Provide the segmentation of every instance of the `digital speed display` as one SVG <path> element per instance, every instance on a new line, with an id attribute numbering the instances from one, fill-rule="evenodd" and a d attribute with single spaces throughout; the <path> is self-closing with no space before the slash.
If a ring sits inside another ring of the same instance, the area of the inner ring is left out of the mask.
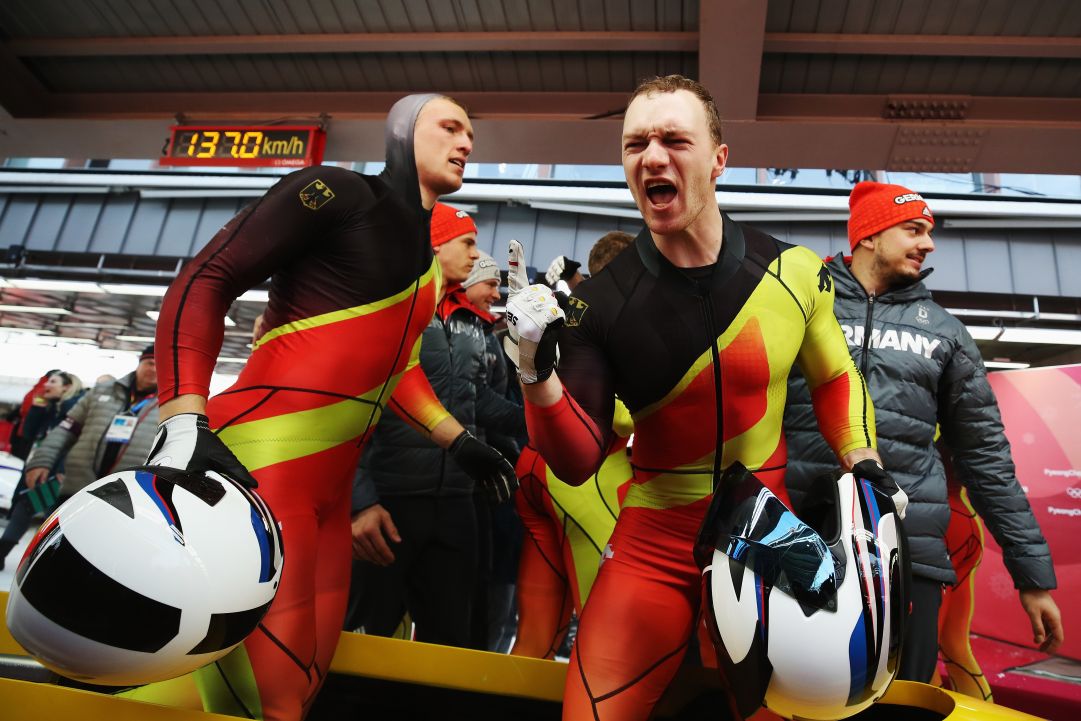
<path id="1" fill-rule="evenodd" d="M 188 126 L 172 126 L 170 138 L 159 164 L 176 166 L 302 167 L 322 163 L 326 132 L 316 126 Z"/>

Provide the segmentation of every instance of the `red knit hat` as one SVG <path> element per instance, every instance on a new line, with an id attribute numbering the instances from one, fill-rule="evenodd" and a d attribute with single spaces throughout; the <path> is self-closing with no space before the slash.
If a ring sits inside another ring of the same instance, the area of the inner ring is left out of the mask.
<path id="1" fill-rule="evenodd" d="M 439 246 L 456 238 L 471 232 L 476 234 L 477 228 L 472 218 L 463 210 L 459 210 L 443 203 L 436 203 L 432 211 L 430 230 L 431 243 L 433 247 Z"/>
<path id="2" fill-rule="evenodd" d="M 848 222 L 848 234 L 852 251 L 859 242 L 897 224 L 916 218 L 921 218 L 928 221 L 933 225 L 935 221 L 927 204 L 920 195 L 902 186 L 865 181 L 857 184 L 849 196 L 850 216 Z"/>

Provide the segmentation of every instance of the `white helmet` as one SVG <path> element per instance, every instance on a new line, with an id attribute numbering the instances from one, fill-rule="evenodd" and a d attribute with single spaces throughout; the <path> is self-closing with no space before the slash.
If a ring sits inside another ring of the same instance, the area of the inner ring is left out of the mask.
<path id="1" fill-rule="evenodd" d="M 269 509 L 256 494 L 231 480 L 158 466 L 122 471 L 98 480 L 75 494 L 47 519 L 31 543 L 16 572 L 7 607 L 7 623 L 13 637 L 46 667 L 74 679 L 105 685 L 138 685 L 180 676 L 225 655 L 255 629 L 274 599 L 283 562 L 280 531 Z"/>
<path id="2" fill-rule="evenodd" d="M 838 474 L 817 480 L 799 518 L 741 464 L 733 464 L 723 476 L 695 545 L 695 558 L 703 572 L 705 613 L 733 705 L 745 719 L 763 704 L 779 716 L 824 721 L 846 718 L 864 709 L 883 694 L 897 671 L 910 576 L 906 541 L 890 497 L 863 479 Z"/>

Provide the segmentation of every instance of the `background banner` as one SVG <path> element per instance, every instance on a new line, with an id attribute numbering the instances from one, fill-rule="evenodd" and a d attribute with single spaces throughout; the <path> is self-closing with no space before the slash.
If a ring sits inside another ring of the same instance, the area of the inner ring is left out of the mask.
<path id="1" fill-rule="evenodd" d="M 1020 480 L 1051 549 L 1059 588 L 1053 594 L 1062 612 L 1066 641 L 1057 653 L 1081 661 L 1081 481 L 1081 365 L 994 372 L 988 375 L 998 401 Z M 983 562 L 976 575 L 976 601 L 972 629 L 974 633 L 1027 646 L 1032 646 L 1031 626 L 1018 601 L 1018 595 L 1002 563 L 1002 551 L 987 531 Z"/>

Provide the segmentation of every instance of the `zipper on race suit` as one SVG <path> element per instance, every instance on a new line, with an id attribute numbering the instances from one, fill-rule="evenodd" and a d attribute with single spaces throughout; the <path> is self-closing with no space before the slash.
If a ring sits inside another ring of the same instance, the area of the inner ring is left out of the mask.
<path id="1" fill-rule="evenodd" d="M 723 443 L 724 439 L 723 424 L 722 372 L 720 362 L 720 356 L 717 344 L 717 332 L 714 319 L 710 292 L 698 295 L 701 303 L 710 347 L 713 369 L 715 392 L 716 420 L 716 446 L 711 485 L 715 493 L 719 481 L 723 456 Z"/>
<path id="2" fill-rule="evenodd" d="M 868 295 L 867 309 L 865 321 L 861 360 L 860 365 L 860 372 L 866 379 L 867 373 L 867 367 L 869 351 L 869 346 L 872 333 L 872 324 L 873 308 L 876 296 L 874 293 Z"/>

